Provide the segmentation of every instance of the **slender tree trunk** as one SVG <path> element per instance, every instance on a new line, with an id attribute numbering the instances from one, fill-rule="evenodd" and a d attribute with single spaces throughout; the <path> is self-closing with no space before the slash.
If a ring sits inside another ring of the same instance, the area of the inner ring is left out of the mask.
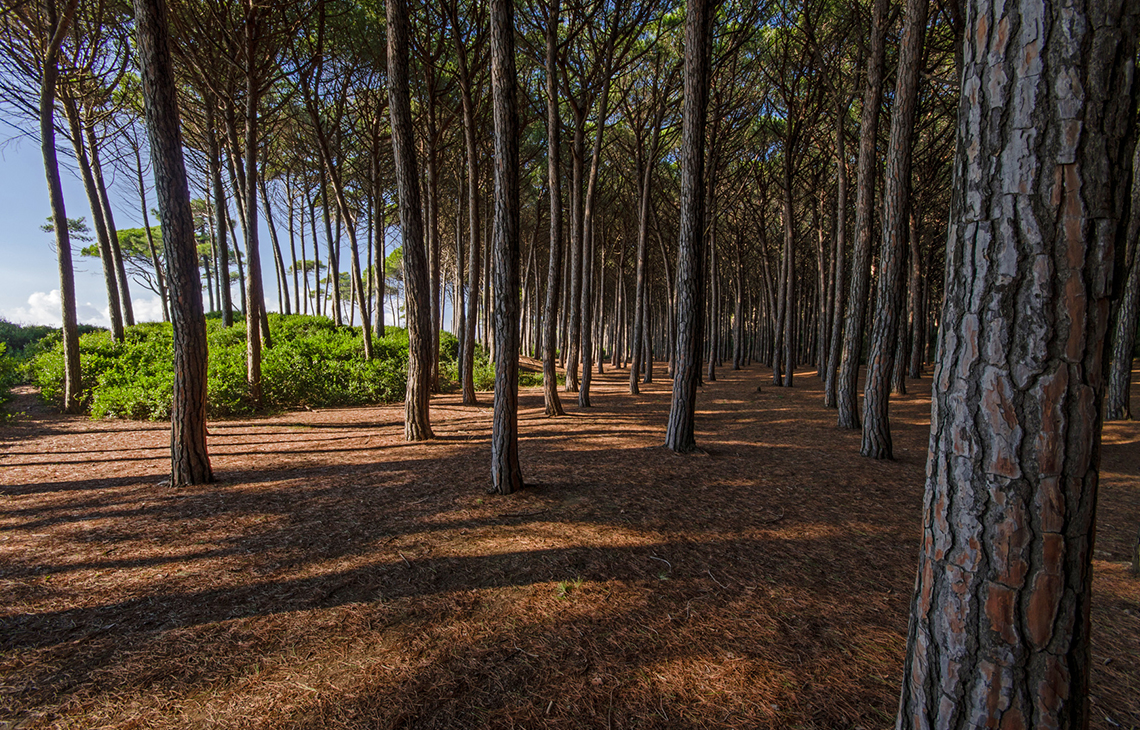
<path id="1" fill-rule="evenodd" d="M 837 108 L 836 117 L 837 196 L 835 218 L 836 234 L 833 261 L 834 272 L 833 297 L 825 374 L 825 407 L 837 408 L 837 372 L 841 351 L 845 302 L 846 244 L 846 215 L 848 199 L 848 185 L 844 122 L 849 104 Z"/>
<path id="2" fill-rule="evenodd" d="M 87 151 L 83 143 L 83 132 L 77 104 L 72 98 L 63 97 L 64 108 L 68 121 L 73 145 L 91 212 L 102 263 L 107 296 L 112 336 L 116 342 L 122 342 L 124 338 L 124 328 L 121 305 L 109 235 L 106 226 L 103 209 L 96 187 Z"/>
<path id="3" fill-rule="evenodd" d="M 716 382 L 716 369 L 720 344 L 720 301 L 719 278 L 717 250 L 717 229 L 715 211 L 716 207 L 715 198 L 715 187 L 710 186 L 713 199 L 709 207 L 713 209 L 713 213 L 710 217 L 709 226 L 709 298 L 708 302 L 709 312 L 708 316 L 709 326 L 709 348 L 706 378 L 707 382 Z"/>
<path id="4" fill-rule="evenodd" d="M 116 282 L 125 326 L 133 326 L 135 322 L 129 288 L 129 284 L 122 252 L 104 179 L 99 154 L 99 146 L 93 122 L 87 121 L 84 126 L 90 158 L 90 162 L 99 204 L 102 210 L 112 257 Z"/>
<path id="5" fill-rule="evenodd" d="M 902 307 L 903 257 L 905 253 L 909 204 L 913 131 L 916 106 L 919 68 L 922 58 L 929 0 L 907 0 L 891 123 L 890 144 L 886 161 L 882 243 L 880 248 L 878 280 L 864 398 L 862 455 L 878 459 L 893 459 L 888 408 L 891 378 L 899 327 L 899 314 Z"/>
<path id="6" fill-rule="evenodd" d="M 882 96 L 886 15 L 888 0 L 874 0 L 872 8 L 870 48 L 860 127 L 859 153 L 857 174 L 855 240 L 852 255 L 851 277 L 837 385 L 838 424 L 840 428 L 856 429 L 860 427 L 857 398 L 858 373 L 862 354 L 863 333 L 870 277 L 876 160 L 875 152 Z"/>
<path id="7" fill-rule="evenodd" d="M 709 69 L 711 62 L 711 26 L 716 6 L 715 0 L 690 0 L 686 8 L 684 51 L 685 55 L 683 117 L 681 162 L 680 228 L 677 279 L 677 317 L 678 321 L 675 372 L 670 416 L 668 421 L 665 446 L 676 453 L 695 451 L 695 405 L 701 361 L 699 329 L 704 307 L 702 263 L 704 226 L 704 144 L 709 88 Z"/>
<path id="8" fill-rule="evenodd" d="M 229 277 L 229 248 L 226 242 L 226 229 L 227 207 L 222 180 L 222 164 L 220 146 L 217 140 L 216 132 L 214 103 L 212 99 L 206 99 L 206 119 L 207 164 L 214 196 L 214 213 L 219 234 L 216 238 L 218 244 L 221 305 L 223 327 L 233 326 L 233 308 L 231 298 L 231 285 Z"/>
<path id="9" fill-rule="evenodd" d="M 410 105 L 408 65 L 409 61 L 409 26 L 406 0 L 387 0 L 386 9 L 388 32 L 388 78 L 392 136 L 403 244 L 406 318 L 409 338 L 409 354 L 405 412 L 405 437 L 409 442 L 433 438 L 429 418 L 429 385 L 431 348 L 428 268 L 424 240 L 420 192 Z"/>
<path id="10" fill-rule="evenodd" d="M 291 308 L 287 283 L 288 275 L 285 266 L 282 252 L 272 213 L 272 209 L 266 183 L 263 176 L 259 176 L 259 186 L 266 217 L 267 226 L 270 232 L 275 264 L 278 276 L 279 292 L 279 304 L 285 314 L 291 314 Z"/>
<path id="11" fill-rule="evenodd" d="M 152 265 L 155 270 L 156 280 L 163 312 L 163 322 L 170 321 L 170 305 L 166 283 L 165 268 L 159 256 L 150 223 L 142 161 L 140 150 L 136 139 L 131 137 L 130 142 L 136 161 L 137 184 L 139 189 L 142 219 L 150 253 Z"/>
<path id="12" fill-rule="evenodd" d="M 582 185 L 584 173 L 585 147 L 585 126 L 588 109 L 580 107 L 575 98 L 569 97 L 575 122 L 572 146 L 570 209 L 570 241 L 568 307 L 568 333 L 566 369 L 566 392 L 577 392 L 580 387 L 578 376 L 582 325 L 581 299 L 583 261 L 586 242 L 582 233 Z"/>
<path id="13" fill-rule="evenodd" d="M 974 0 L 967 4 L 957 148 L 946 258 L 946 289 L 932 400 L 932 423 L 924 505 L 924 536 L 913 600 L 897 728 L 1088 728 L 1090 716 L 1090 595 L 1100 449 L 1104 341 L 1113 279 L 1123 250 L 1125 200 L 1135 121 L 1134 59 L 1140 5 L 1092 1 L 1082 6 L 1039 5 L 1035 15 L 1021 15 L 1021 7 Z M 999 112 L 1010 124 L 991 124 Z"/>
<path id="14" fill-rule="evenodd" d="M 543 323 L 543 374 L 544 408 L 546 416 L 565 415 L 558 392 L 555 357 L 557 345 L 558 306 L 563 265 L 561 163 L 561 121 L 559 108 L 557 68 L 557 52 L 560 0 L 550 0 L 547 11 L 545 71 L 546 77 L 548 179 L 550 202 L 550 238 L 546 296 Z"/>
<path id="15" fill-rule="evenodd" d="M 172 315 L 174 342 L 174 378 L 171 439 L 171 486 L 211 483 L 214 479 L 208 456 L 206 412 L 207 380 L 207 338 L 198 273 L 194 226 L 182 152 L 182 143 L 166 11 L 164 0 L 135 0 L 134 5 L 144 104 L 149 135 L 151 153 L 173 304 Z"/>
<path id="16" fill-rule="evenodd" d="M 48 45 L 44 54 L 39 103 L 39 115 L 41 148 L 51 207 L 59 269 L 63 345 L 64 353 L 64 383 L 63 404 L 65 412 L 78 414 L 82 409 L 82 385 L 72 253 L 64 199 L 57 157 L 54 113 L 58 77 L 59 49 L 68 33 L 78 5 L 78 0 L 68 0 L 61 14 L 57 14 L 55 2 L 50 0 L 46 4 L 48 19 Z"/>

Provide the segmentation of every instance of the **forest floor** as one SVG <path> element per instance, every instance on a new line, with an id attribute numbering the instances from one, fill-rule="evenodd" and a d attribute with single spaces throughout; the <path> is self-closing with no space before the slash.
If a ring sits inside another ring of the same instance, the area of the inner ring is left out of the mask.
<path id="1" fill-rule="evenodd" d="M 168 473 L 168 425 L 65 417 L 22 402 L 28 414 L 0 431 L 0 728 L 762 728 L 889 728 L 894 723 L 917 554 L 929 415 L 929 379 L 908 383 L 911 395 L 891 399 L 896 461 L 878 462 L 859 457 L 860 434 L 835 428 L 835 412 L 822 407 L 820 380 L 800 370 L 793 389 L 771 387 L 769 372 L 756 367 L 738 373 L 724 369 L 700 390 L 697 438 L 705 454 L 679 457 L 662 449 L 671 384 L 663 378 L 630 397 L 626 369 L 595 376 L 590 410 L 565 397 L 566 418 L 544 418 L 540 389 L 525 389 L 521 398 L 519 449 L 528 489 L 511 497 L 488 496 L 490 393 L 468 408 L 453 394 L 432 398 L 433 442 L 404 443 L 401 406 L 322 410 L 210 423 L 210 449 L 218 484 L 175 490 L 157 485 Z M 1140 727 L 1140 578 L 1129 575 L 1126 560 L 1140 520 L 1140 422 L 1105 426 L 1094 585 L 1092 705 L 1094 728 Z"/>

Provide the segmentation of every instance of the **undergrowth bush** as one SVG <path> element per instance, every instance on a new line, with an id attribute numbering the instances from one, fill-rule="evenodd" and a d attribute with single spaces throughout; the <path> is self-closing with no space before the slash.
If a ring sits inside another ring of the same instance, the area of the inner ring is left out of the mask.
<path id="1" fill-rule="evenodd" d="M 262 377 L 263 407 L 273 410 L 319 407 L 365 405 L 399 401 L 405 396 L 409 336 L 404 329 L 388 327 L 384 337 L 373 340 L 374 359 L 365 361 L 359 328 L 341 327 L 324 317 L 269 314 L 273 348 L 262 348 Z M 173 392 L 173 333 L 169 323 L 146 323 L 127 328 L 123 342 L 115 343 L 107 330 L 92 331 L 79 337 L 83 385 L 82 396 L 92 418 L 169 419 Z M 252 412 L 246 381 L 245 327 L 239 318 L 231 328 L 224 328 L 219 318 L 207 318 L 208 360 L 207 412 L 211 418 L 246 415 Z M 58 403 L 62 400 L 63 366 L 62 342 L 58 331 L 44 334 L 27 361 L 26 375 L 40 387 L 43 398 Z M 452 333 L 440 332 L 440 379 L 445 384 L 457 381 L 458 340 Z M 495 369 L 486 351 L 481 346 L 475 351 L 474 381 L 478 390 L 493 390 Z M 520 372 L 520 387 L 542 385 L 542 373 Z"/>
<path id="2" fill-rule="evenodd" d="M 263 405 L 270 409 L 363 405 L 401 400 L 405 390 L 407 358 L 407 332 L 389 327 L 385 336 L 374 341 L 374 359 L 365 361 L 359 329 L 339 326 L 325 317 L 268 315 L 274 347 L 262 350 Z M 165 419 L 170 417 L 173 389 L 173 340 L 169 323 L 147 323 L 127 328 L 123 343 L 113 343 L 109 332 L 101 331 L 82 335 L 80 344 L 84 399 L 93 418 Z M 209 352 L 207 409 L 210 417 L 240 416 L 252 412 L 246 381 L 245 328 L 240 322 L 226 329 L 217 318 L 206 320 Z M 45 399 L 58 403 L 62 397 L 63 357 L 61 340 L 49 334 L 41 351 L 30 360 L 27 372 Z"/>

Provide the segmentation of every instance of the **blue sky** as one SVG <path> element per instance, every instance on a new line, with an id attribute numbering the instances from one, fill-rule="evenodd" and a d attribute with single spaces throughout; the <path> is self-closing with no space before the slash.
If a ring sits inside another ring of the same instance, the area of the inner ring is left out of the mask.
<path id="1" fill-rule="evenodd" d="M 59 276 L 53 236 L 40 230 L 50 213 L 48 190 L 38 139 L 15 137 L 10 127 L 0 130 L 7 135 L 0 149 L 0 254 L 4 263 L 0 270 L 0 317 L 15 323 L 59 325 L 61 319 L 59 299 Z M 79 321 L 108 327 L 107 302 L 101 264 L 97 259 L 78 256 L 75 245 L 75 280 Z M 122 229 L 142 226 L 137 192 L 129 180 L 118 179 L 110 165 L 105 170 L 116 225 Z M 82 183 L 65 147 L 67 140 L 58 141 L 66 210 L 69 218 L 84 218 L 91 224 L 91 215 Z M 132 280 L 131 296 L 137 321 L 161 320 L 161 304 L 154 294 Z M 270 252 L 263 245 L 263 278 L 267 287 L 267 306 L 276 311 L 275 279 Z M 148 205 L 153 209 L 156 204 L 151 191 Z M 262 222 L 264 240 L 268 241 L 268 232 Z M 240 300 L 235 283 L 234 302 Z"/>

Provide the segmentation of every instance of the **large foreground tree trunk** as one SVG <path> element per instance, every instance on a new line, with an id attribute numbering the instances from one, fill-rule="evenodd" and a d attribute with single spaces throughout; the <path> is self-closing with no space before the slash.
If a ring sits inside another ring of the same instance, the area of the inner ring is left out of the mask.
<path id="1" fill-rule="evenodd" d="M 954 189 L 946 256 L 946 288 L 932 406 L 932 425 L 924 510 L 924 538 L 912 607 L 898 728 L 1086 728 L 1089 720 L 1089 608 L 1103 391 L 1103 354 L 1109 299 L 1123 241 L 1122 221 L 1135 107 L 1132 73 L 1139 5 L 1093 0 L 1083 5 L 1039 5 L 1035 16 L 1020 6 L 977 0 L 968 3 Z"/>
<path id="2" fill-rule="evenodd" d="M 491 67 L 494 133 L 494 210 L 493 233 L 494 281 L 494 354 L 496 370 L 491 447 L 492 492 L 509 495 L 523 487 L 518 452 L 518 368 L 520 327 L 519 316 L 519 151 L 513 7 L 513 0 L 492 0 L 490 18 Z"/>
<path id="3" fill-rule="evenodd" d="M 695 451 L 695 405 L 702 355 L 699 333 L 704 307 L 703 276 L 704 200 L 704 144 L 709 92 L 709 73 L 711 62 L 711 27 L 717 0 L 691 0 L 686 9 L 684 90 L 681 165 L 680 227 L 676 292 L 677 326 L 673 391 L 665 445 L 676 453 Z"/>
<path id="4" fill-rule="evenodd" d="M 196 254 L 195 232 L 183 158 L 179 116 L 170 48 L 165 0 L 134 0 L 143 94 L 168 273 L 168 285 L 171 292 L 175 375 L 171 438 L 171 486 L 209 483 L 214 481 L 207 450 L 206 411 L 207 381 L 207 340 Z"/>
<path id="5" fill-rule="evenodd" d="M 404 261 L 406 317 L 409 339 L 409 353 L 405 407 L 405 437 L 409 442 L 433 438 L 429 418 L 429 386 L 432 336 L 427 258 L 424 245 L 419 178 L 415 153 L 410 104 L 408 67 L 409 61 L 409 26 L 406 0 L 387 0 L 389 105 L 391 116 L 392 137 L 399 202 Z"/>

